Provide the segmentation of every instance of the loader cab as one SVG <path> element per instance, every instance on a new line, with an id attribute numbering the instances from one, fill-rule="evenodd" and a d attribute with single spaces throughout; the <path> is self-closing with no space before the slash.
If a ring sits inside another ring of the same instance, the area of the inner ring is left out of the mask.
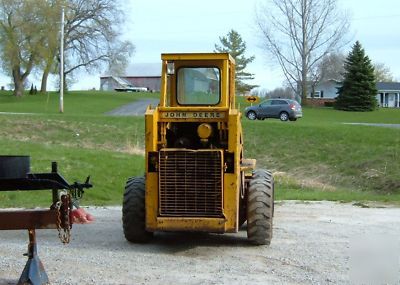
<path id="1" fill-rule="evenodd" d="M 216 54 L 212 53 L 208 54 L 162 54 L 162 77 L 160 106 L 168 108 L 179 107 L 206 107 L 225 108 L 234 107 L 234 92 L 235 88 L 234 83 L 234 73 L 235 61 L 228 53 Z"/>

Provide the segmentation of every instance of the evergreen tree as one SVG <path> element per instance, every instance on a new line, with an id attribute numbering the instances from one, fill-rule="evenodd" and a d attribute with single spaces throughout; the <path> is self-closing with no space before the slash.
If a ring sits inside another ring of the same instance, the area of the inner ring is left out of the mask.
<path id="1" fill-rule="evenodd" d="M 335 109 L 350 111 L 371 111 L 375 109 L 377 105 L 376 97 L 377 93 L 376 84 L 374 73 L 374 68 L 369 58 L 365 54 L 365 52 L 360 43 L 357 41 L 345 61 L 344 68 L 345 69 L 344 76 L 344 80 L 342 86 L 338 90 L 338 96 L 336 99 Z"/>
<path id="2" fill-rule="evenodd" d="M 32 83 L 29 93 L 29 95 L 33 95 L 34 93 L 34 87 Z"/>
<path id="3" fill-rule="evenodd" d="M 250 80 L 254 79 L 254 74 L 250 73 L 245 70 L 248 64 L 252 62 L 255 58 L 255 56 L 247 57 L 245 55 L 246 48 L 246 44 L 243 40 L 238 32 L 231 30 L 227 35 L 219 38 L 221 45 L 215 44 L 215 52 L 219 52 L 228 53 L 235 59 L 236 65 L 236 74 L 235 78 L 236 84 L 236 93 L 243 94 L 251 90 L 253 88 L 258 86 L 245 83 L 244 81 Z"/>

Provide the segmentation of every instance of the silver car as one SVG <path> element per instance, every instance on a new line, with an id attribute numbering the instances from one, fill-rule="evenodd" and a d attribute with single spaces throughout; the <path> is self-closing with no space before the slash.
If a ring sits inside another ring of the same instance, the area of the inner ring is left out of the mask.
<path id="1" fill-rule="evenodd" d="M 289 99 L 268 99 L 258 104 L 245 108 L 245 116 L 250 120 L 270 118 L 277 118 L 283 121 L 288 121 L 286 120 L 295 121 L 302 116 L 302 107 L 297 101 Z"/>

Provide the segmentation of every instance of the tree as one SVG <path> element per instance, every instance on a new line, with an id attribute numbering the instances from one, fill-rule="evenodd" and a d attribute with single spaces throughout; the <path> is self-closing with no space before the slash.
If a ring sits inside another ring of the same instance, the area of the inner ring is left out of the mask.
<path id="1" fill-rule="evenodd" d="M 311 97 L 314 97 L 315 91 L 315 87 L 320 83 L 329 80 L 342 81 L 344 72 L 344 64 L 345 56 L 340 53 L 334 52 L 328 54 L 324 56 L 313 71 L 311 78 L 313 78 L 309 83 L 311 90 Z"/>
<path id="2" fill-rule="evenodd" d="M 39 52 L 40 52 L 41 61 L 40 62 L 38 68 L 42 73 L 42 77 L 40 91 L 41 93 L 45 93 L 47 90 L 47 83 L 48 77 L 50 73 L 58 73 L 55 63 L 56 59 L 59 55 L 60 45 L 60 39 L 59 35 L 60 29 L 60 23 L 61 11 L 64 4 L 65 4 L 63 0 L 47 0 L 48 5 L 43 9 L 42 13 L 47 16 L 43 20 L 47 27 L 46 36 L 43 42 L 42 47 Z"/>
<path id="3" fill-rule="evenodd" d="M 40 57 L 39 52 L 44 38 L 46 27 L 42 20 L 42 15 L 40 12 L 44 5 L 46 5 L 46 1 L 22 0 L 4 0 L 0 2 L 0 52 L 2 59 L 2 69 L 13 78 L 14 88 L 14 95 L 19 97 L 23 95 L 24 87 L 26 80 L 39 60 Z"/>
<path id="4" fill-rule="evenodd" d="M 395 80 L 393 75 L 389 67 L 388 67 L 383 63 L 375 63 L 374 66 L 374 72 L 375 78 L 377 82 L 394 82 Z"/>
<path id="5" fill-rule="evenodd" d="M 237 93 L 242 94 L 246 93 L 257 85 L 251 85 L 244 82 L 245 81 L 254 79 L 254 75 L 246 71 L 245 70 L 248 64 L 254 61 L 255 56 L 247 57 L 245 56 L 246 48 L 246 43 L 241 37 L 239 33 L 232 29 L 227 35 L 219 38 L 221 45 L 215 44 L 215 52 L 225 52 L 230 54 L 235 59 L 236 65 L 236 75 L 235 73 L 236 89 Z"/>
<path id="6" fill-rule="evenodd" d="M 309 82 L 314 82 L 317 73 L 315 70 L 322 58 L 333 51 L 339 49 L 346 44 L 345 37 L 349 28 L 349 20 L 346 14 L 339 11 L 336 4 L 337 0 L 269 0 L 270 5 L 261 6 L 256 16 L 256 22 L 263 40 L 263 48 L 277 60 L 288 82 L 294 91 L 301 94 L 303 100 L 307 95 Z M 297 90 L 299 85 L 301 90 Z"/>
<path id="7" fill-rule="evenodd" d="M 345 61 L 345 67 L 344 80 L 342 85 L 338 90 L 338 96 L 336 99 L 335 108 L 338 109 L 348 111 L 371 111 L 375 109 L 377 105 L 376 96 L 377 93 L 376 84 L 374 73 L 374 68 L 360 43 L 357 40 Z"/>
<path id="8" fill-rule="evenodd" d="M 290 87 L 278 87 L 271 91 L 267 92 L 266 97 L 271 98 L 283 98 L 296 100 L 296 95 Z"/>
<path id="9" fill-rule="evenodd" d="M 341 53 L 330 53 L 323 57 L 317 67 L 317 73 L 314 77 L 319 82 L 329 80 L 343 81 L 344 67 L 345 56 Z"/>
<path id="10" fill-rule="evenodd" d="M 134 50 L 133 44 L 129 41 L 125 41 L 121 40 L 122 28 L 124 13 L 121 7 L 120 1 L 108 0 L 64 0 L 63 6 L 65 10 L 65 24 L 64 28 L 65 34 L 64 41 L 65 61 L 64 72 L 64 82 L 66 82 L 66 77 L 71 76 L 77 70 L 82 68 L 89 72 L 95 71 L 105 68 L 112 70 L 116 69 L 121 70 L 127 63 Z M 44 56 L 41 92 L 46 92 L 47 78 L 51 71 L 57 72 L 59 69 L 59 42 L 55 43 L 52 41 L 55 37 L 54 32 L 49 34 L 48 42 L 49 46 L 47 56 Z M 59 17 L 61 9 L 58 9 L 57 15 Z"/>

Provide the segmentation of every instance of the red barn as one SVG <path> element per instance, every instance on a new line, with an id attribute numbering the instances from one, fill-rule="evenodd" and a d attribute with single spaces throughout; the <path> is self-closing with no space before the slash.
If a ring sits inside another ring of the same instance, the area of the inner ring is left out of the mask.
<path id="1" fill-rule="evenodd" d="M 112 91 L 116 89 L 125 87 L 129 85 L 136 87 L 143 87 L 152 92 L 156 92 L 160 91 L 161 81 L 161 64 L 157 63 L 139 63 L 128 66 L 124 75 L 105 75 L 100 77 L 100 90 L 105 91 Z"/>

